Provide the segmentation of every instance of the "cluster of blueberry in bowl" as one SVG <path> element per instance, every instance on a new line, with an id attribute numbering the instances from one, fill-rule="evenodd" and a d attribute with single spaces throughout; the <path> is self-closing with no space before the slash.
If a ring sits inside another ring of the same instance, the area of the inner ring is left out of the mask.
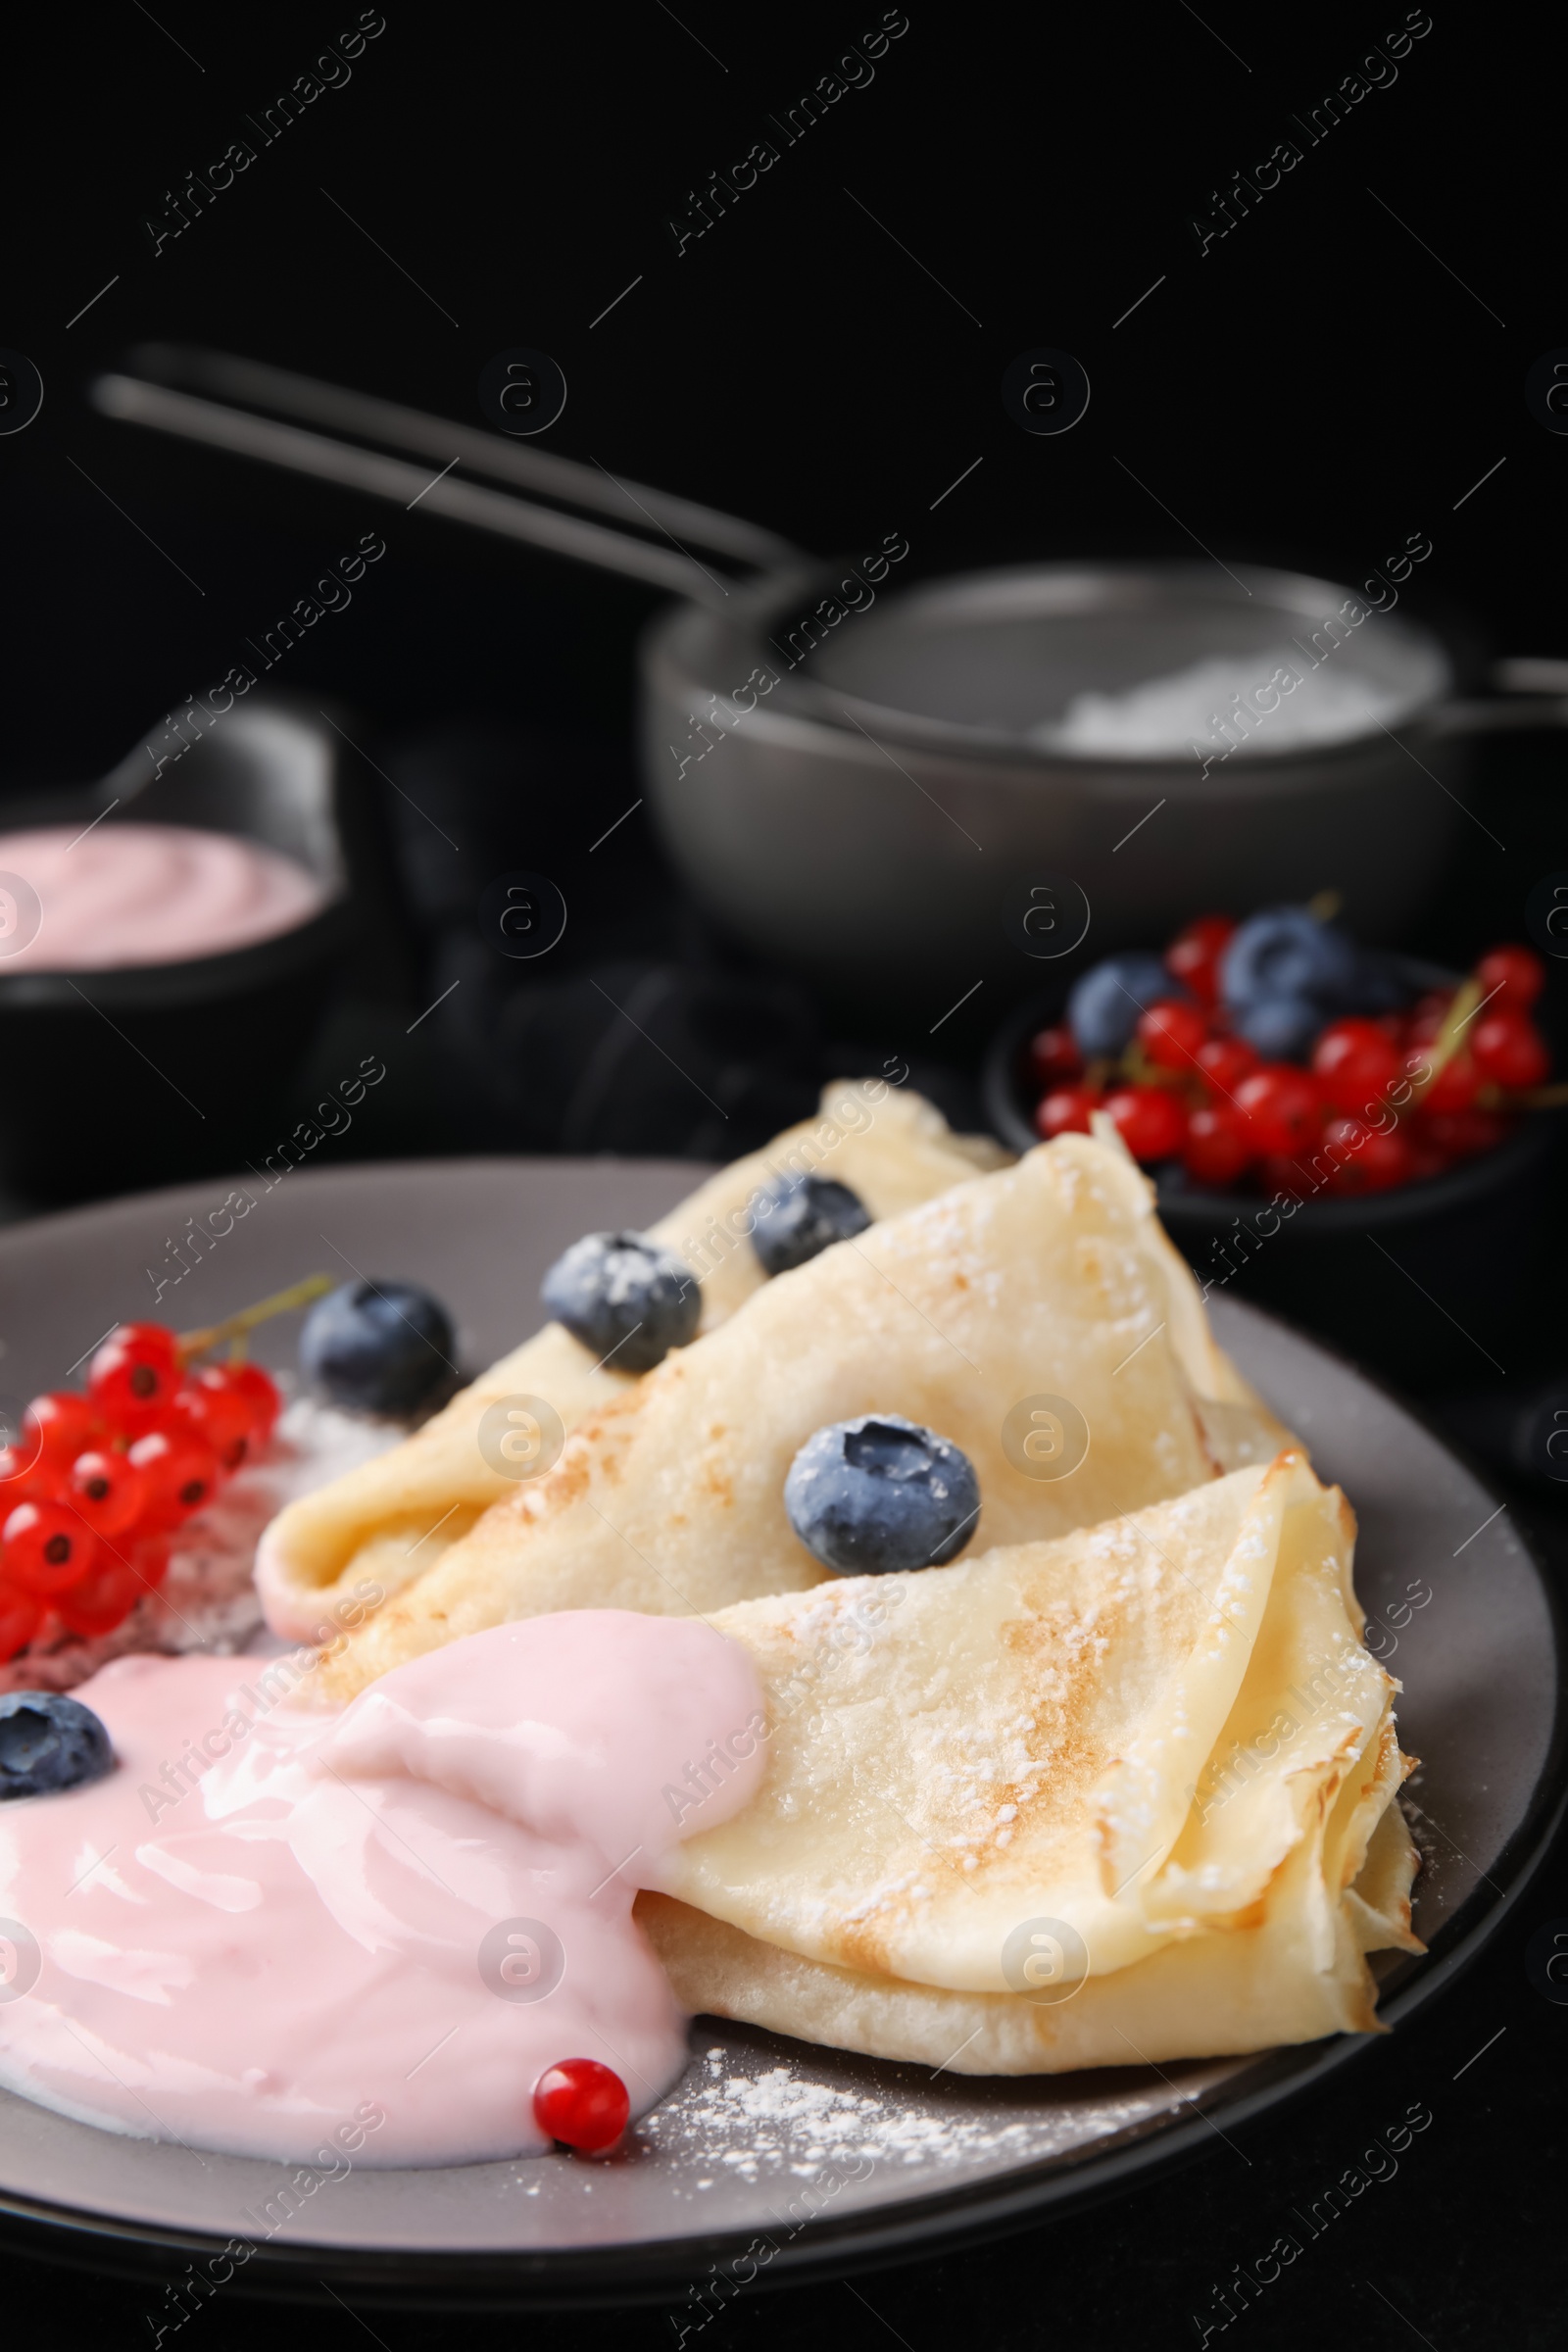
<path id="1" fill-rule="evenodd" d="M 1140 952 L 1111 956 L 1082 974 L 1069 995 L 1065 1020 L 1027 1041 L 1022 1074 L 1041 1137 L 1090 1131 L 1092 1112 L 1105 1112 L 1139 1161 L 1179 1169 L 1189 1184 L 1210 1192 L 1254 1185 L 1266 1194 L 1324 1189 L 1340 1198 L 1386 1191 L 1433 1176 L 1499 1145 L 1522 1113 L 1565 1098 L 1565 1089 L 1547 1086 L 1551 1055 L 1532 1014 L 1545 981 L 1542 960 L 1520 944 L 1494 948 L 1458 986 L 1413 993 L 1399 962 L 1365 949 L 1306 906 L 1260 911 L 1240 924 L 1214 914 L 1186 925 L 1161 956 Z"/>

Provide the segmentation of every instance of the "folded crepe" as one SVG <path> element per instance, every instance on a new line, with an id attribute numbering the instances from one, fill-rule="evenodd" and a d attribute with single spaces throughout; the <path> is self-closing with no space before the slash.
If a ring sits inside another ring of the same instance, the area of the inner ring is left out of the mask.
<path id="1" fill-rule="evenodd" d="M 1269 1460 L 1286 1438 L 1212 1341 L 1193 1277 L 1157 1226 L 1151 1188 L 1120 1145 L 1071 1135 L 879 1225 L 757 1290 L 741 1311 L 665 1361 L 570 1438 L 555 1469 L 498 1501 L 402 1598 L 394 1598 L 312 1679 L 322 1704 L 346 1700 L 377 1675 L 418 1652 L 510 1619 L 578 1606 L 703 1614 L 757 1595 L 810 1588 L 827 1573 L 793 1534 L 783 1488 L 795 1452 L 820 1427 L 867 1412 L 898 1412 L 956 1442 L 977 1470 L 982 1499 L 973 1547 L 1050 1537 L 1192 1489 L 1245 1460 Z M 1016 1416 L 1042 1401 L 1087 1443 L 1081 1455 L 1062 1447 L 1060 1476 L 1039 1476 L 1020 1458 Z"/>
<path id="2" fill-rule="evenodd" d="M 561 1325 L 553 1322 L 502 1359 L 404 1443 L 287 1506 L 267 1530 L 258 1552 L 256 1577 L 270 1630 L 292 1641 L 318 1641 L 345 1601 L 349 1623 L 363 1619 L 368 1587 L 389 1596 L 420 1578 L 512 1484 L 480 1453 L 477 1429 L 488 1406 L 518 1394 L 547 1399 L 568 1433 L 594 1410 L 636 1386 L 636 1377 L 604 1365 Z M 850 1186 L 874 1219 L 894 1216 L 1010 1156 L 988 1138 L 956 1135 L 925 1100 L 875 1081 L 838 1081 L 824 1090 L 818 1117 L 785 1131 L 763 1151 L 744 1156 L 709 1180 L 651 1231 L 685 1259 L 701 1281 L 704 1331 L 715 1329 L 766 1279 L 750 1241 L 749 1204 L 760 1187 L 779 1173 L 819 1173 Z"/>
<path id="3" fill-rule="evenodd" d="M 1291 1449 L 1276 1459 L 1089 1530 L 909 1575 L 856 1579 L 733 1606 L 711 1621 L 751 1651 L 766 1695 L 766 1780 L 746 1811 L 675 1848 L 639 1912 L 685 2006 L 842 2047 L 966 2073 L 1052 2072 L 1245 2052 L 1377 2026 L 1367 1949 L 1422 1949 L 1409 1925 L 1415 1853 L 1394 1795 L 1406 1770 L 1392 1721 L 1393 1682 L 1365 1650 L 1350 1575 L 1353 1518 Z M 723 1742 L 665 1795 L 676 1815 L 727 1767 Z"/>

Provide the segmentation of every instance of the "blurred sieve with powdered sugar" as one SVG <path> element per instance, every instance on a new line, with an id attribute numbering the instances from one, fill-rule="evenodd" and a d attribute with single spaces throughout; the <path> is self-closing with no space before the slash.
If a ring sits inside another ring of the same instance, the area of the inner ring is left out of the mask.
<path id="1" fill-rule="evenodd" d="M 1117 693 L 1082 691 L 1072 697 L 1061 716 L 1030 729 L 1030 741 L 1049 751 L 1168 758 L 1191 748 L 1200 758 L 1221 758 L 1242 743 L 1262 754 L 1346 739 L 1390 721 L 1402 700 L 1362 672 L 1312 666 L 1298 649 L 1284 645 L 1252 655 L 1213 657 Z"/>

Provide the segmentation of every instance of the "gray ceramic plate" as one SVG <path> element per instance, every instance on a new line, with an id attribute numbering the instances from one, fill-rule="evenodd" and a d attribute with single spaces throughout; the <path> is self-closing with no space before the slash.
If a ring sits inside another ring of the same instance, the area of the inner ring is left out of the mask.
<path id="1" fill-rule="evenodd" d="M 1251 2059 L 996 2082 L 886 2065 L 699 2019 L 690 2073 L 613 2164 L 589 2166 L 562 2156 L 430 2172 L 354 2172 L 280 2200 L 285 2169 L 114 2136 L 0 2093 L 0 2204 L 13 2233 L 64 2257 L 151 2272 L 154 2299 L 188 2271 L 284 2292 L 320 2280 L 404 2301 L 688 2298 L 695 2323 L 752 2278 L 797 2277 L 996 2230 L 1108 2186 L 1297 2093 L 1365 2046 L 1351 2036 Z M 1413 1786 L 1414 1825 L 1425 1855 L 1415 1915 L 1431 1957 L 1390 1967 L 1381 2011 L 1394 2028 L 1469 1958 L 1518 1895 L 1560 1807 L 1556 1620 L 1540 1573 L 1494 1495 L 1424 1426 L 1344 1363 L 1253 1310 L 1216 1299 L 1218 1333 L 1243 1368 L 1352 1498 L 1362 1524 L 1356 1575 L 1378 1648 L 1405 1686 L 1399 1733 L 1423 1763 Z M 254 1207 L 160 1300 L 158 1315 L 191 1329 L 316 1269 L 416 1279 L 445 1298 L 461 1319 L 467 1361 L 491 1361 L 536 1322 L 540 1274 L 564 1245 L 588 1228 L 647 1224 L 693 1186 L 689 1165 L 602 1161 L 452 1161 L 294 1173 L 258 1195 Z M 173 1248 L 228 1192 L 220 1182 L 71 1213 L 0 1234 L 0 1402 L 61 1384 L 114 1319 L 153 1312 L 153 1282 L 178 1266 Z M 268 1328 L 260 1353 L 288 1361 L 293 1324 Z M 227 2240 L 253 2248 L 236 2273 Z M 1412 1582 L 1432 1597 L 1409 1611 Z"/>

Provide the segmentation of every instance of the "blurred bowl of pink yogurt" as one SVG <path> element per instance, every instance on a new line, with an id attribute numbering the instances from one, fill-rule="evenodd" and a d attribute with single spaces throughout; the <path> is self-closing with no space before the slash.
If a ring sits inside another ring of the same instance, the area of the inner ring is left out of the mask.
<path id="1" fill-rule="evenodd" d="M 265 1150 L 287 1107 L 287 1089 L 329 1004 L 354 925 L 349 846 L 358 828 L 340 736 L 278 699 L 234 709 L 177 756 L 168 730 L 136 748 L 101 786 L 0 806 L 0 1182 L 26 1200 L 43 1203 L 103 1195 L 233 1166 Z"/>

